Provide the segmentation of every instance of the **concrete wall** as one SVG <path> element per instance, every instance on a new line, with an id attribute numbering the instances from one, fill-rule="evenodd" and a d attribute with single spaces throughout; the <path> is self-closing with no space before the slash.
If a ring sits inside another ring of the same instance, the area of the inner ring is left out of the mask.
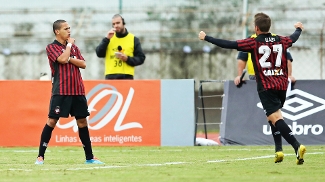
<path id="1" fill-rule="evenodd" d="M 229 56 L 222 54 L 218 54 L 210 55 L 206 54 L 196 55 L 194 54 L 184 55 L 178 60 L 174 60 L 173 57 L 165 53 L 146 53 L 146 60 L 143 65 L 136 67 L 135 79 L 195 79 L 197 82 L 202 79 L 232 79 L 235 73 L 235 58 L 229 58 Z M 46 72 L 49 76 L 50 74 L 49 62 L 45 53 L 38 54 L 30 54 L 12 55 L 8 56 L 0 55 L 0 80 L 28 80 L 39 79 L 41 73 Z M 104 60 L 97 57 L 95 53 L 86 53 L 82 55 L 85 59 L 88 67 L 82 71 L 83 78 L 86 80 L 93 80 L 104 79 Z"/>

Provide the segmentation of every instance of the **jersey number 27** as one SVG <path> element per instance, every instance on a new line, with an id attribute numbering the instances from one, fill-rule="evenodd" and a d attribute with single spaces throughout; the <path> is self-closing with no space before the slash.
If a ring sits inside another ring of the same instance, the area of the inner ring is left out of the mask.
<path id="1" fill-rule="evenodd" d="M 259 62 L 262 68 L 269 68 L 271 67 L 271 63 L 267 61 L 271 53 L 272 53 L 270 47 L 266 45 L 263 45 L 258 48 L 259 54 L 263 54 L 263 55 L 259 60 Z M 273 49 L 273 53 L 277 53 L 277 55 L 275 63 L 275 67 L 280 67 L 281 65 L 281 59 L 283 51 L 282 46 L 282 44 L 274 44 L 276 45 L 272 45 Z"/>

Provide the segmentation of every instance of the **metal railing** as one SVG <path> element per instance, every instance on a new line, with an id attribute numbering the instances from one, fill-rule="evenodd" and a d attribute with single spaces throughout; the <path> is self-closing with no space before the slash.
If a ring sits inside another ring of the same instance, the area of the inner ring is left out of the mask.
<path id="1" fill-rule="evenodd" d="M 207 122 L 206 115 L 206 110 L 218 110 L 222 111 L 223 109 L 223 107 L 206 107 L 204 103 L 204 99 L 207 98 L 221 98 L 221 100 L 224 96 L 224 93 L 220 94 L 212 95 L 204 95 L 203 89 L 203 85 L 209 83 L 222 83 L 222 84 L 227 80 L 200 80 L 199 85 L 198 93 L 199 103 L 197 104 L 196 111 L 195 131 L 194 142 L 196 139 L 197 135 L 198 125 L 203 125 L 205 138 L 208 139 L 207 129 L 207 125 L 219 125 L 222 123 L 220 122 Z M 199 112 L 202 111 L 203 121 L 201 124 L 199 121 Z"/>

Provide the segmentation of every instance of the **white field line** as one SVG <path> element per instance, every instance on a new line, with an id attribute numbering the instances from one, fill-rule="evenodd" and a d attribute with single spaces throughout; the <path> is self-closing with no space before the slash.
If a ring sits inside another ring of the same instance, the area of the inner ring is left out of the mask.
<path id="1" fill-rule="evenodd" d="M 218 148 L 218 151 L 274 151 L 274 148 L 254 149 L 249 148 L 233 149 L 222 149 Z M 1 150 L 0 148 L 0 153 L 14 152 L 15 153 L 38 153 L 38 149 L 32 150 Z M 163 151 L 174 152 L 183 152 L 183 149 L 174 149 L 170 150 L 165 150 Z M 110 152 L 114 152 L 118 153 L 123 152 L 130 152 L 130 150 L 110 150 Z M 55 152 L 79 152 L 81 151 L 74 150 L 66 151 L 68 150 L 59 150 Z M 107 153 L 107 151 L 98 151 L 95 149 L 94 148 L 94 153 L 103 153 L 101 152 Z M 160 150 L 147 150 L 145 151 L 154 152 L 163 152 Z M 132 152 L 142 152 L 145 150 L 132 150 Z M 311 149 L 314 151 L 322 151 L 325 149 Z M 206 150 L 199 147 L 196 148 L 201 148 L 197 150 L 203 151 Z M 46 153 L 51 152 L 51 150 L 47 148 Z"/>
<path id="2" fill-rule="evenodd" d="M 38 150 L 1 150 L 0 148 L 0 153 L 5 153 L 9 152 L 18 153 L 33 153 L 37 154 L 38 152 Z M 242 149 L 218 149 L 218 151 L 250 151 L 253 149 L 244 148 Z M 130 150 L 110 150 L 111 153 L 130 152 Z M 71 153 L 75 152 L 79 152 L 81 151 L 72 150 L 68 151 L 64 150 L 59 150 L 55 152 L 59 152 L 57 153 L 66 152 L 71 152 Z M 174 152 L 181 152 L 184 150 L 180 149 L 174 149 L 172 150 L 165 150 L 163 151 Z M 272 148 L 268 148 L 270 149 L 264 148 L 266 149 L 254 149 L 252 150 L 266 151 L 271 150 L 275 150 Z M 105 151 L 96 151 L 96 149 L 94 149 L 93 152 L 96 153 L 108 153 Z M 154 152 L 163 152 L 160 150 L 147 150 L 145 151 Z M 132 152 L 142 152 L 145 150 L 132 150 Z M 49 149 L 47 149 L 46 152 L 47 153 L 51 152 L 51 150 Z M 199 150 L 203 151 L 206 149 L 201 149 Z"/>
<path id="3" fill-rule="evenodd" d="M 227 162 L 239 161 L 252 160 L 262 159 L 269 158 L 274 158 L 274 155 L 269 155 L 265 156 L 253 157 L 246 158 L 242 158 L 227 160 L 221 160 L 207 161 L 207 163 L 212 163 Z M 316 152 L 312 153 L 308 153 L 308 155 L 322 155 L 325 153 L 321 152 Z M 294 155 L 295 157 L 295 154 L 285 154 L 285 156 L 292 156 Z"/>
<path id="4" fill-rule="evenodd" d="M 67 168 L 66 170 L 74 171 L 81 170 L 85 170 L 104 169 L 118 168 L 135 167 L 142 167 L 147 166 L 152 167 L 157 166 L 176 165 L 188 164 L 192 164 L 194 162 L 170 162 L 166 163 L 148 164 L 146 164 L 128 165 L 122 166 L 101 166 L 74 168 Z M 205 163 L 214 163 L 229 162 L 240 161 L 251 160 L 255 160 L 268 158 L 272 158 L 275 156 L 273 155 L 266 155 L 268 156 L 263 156 L 244 158 L 240 158 L 228 160 L 218 160 L 208 161 Z M 31 169 L 20 169 L 10 168 L 9 171 L 34 171 Z M 322 155 L 325 153 L 323 152 L 315 152 L 311 153 L 307 153 L 307 155 Z M 61 169 L 45 169 L 43 168 L 39 170 L 63 170 Z M 293 154 L 287 154 L 284 156 L 291 156 L 295 154 Z M 1 171 L 8 171 L 6 170 L 0 170 Z M 90 165 L 92 164 L 87 164 Z"/>

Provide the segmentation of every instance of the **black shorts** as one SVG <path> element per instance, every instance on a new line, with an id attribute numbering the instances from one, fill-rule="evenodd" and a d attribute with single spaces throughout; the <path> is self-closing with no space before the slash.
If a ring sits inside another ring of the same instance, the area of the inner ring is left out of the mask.
<path id="1" fill-rule="evenodd" d="M 52 95 L 50 102 L 48 118 L 58 119 L 61 117 L 69 117 L 69 114 L 77 119 L 85 118 L 89 115 L 87 101 L 85 96 L 83 95 Z"/>
<path id="2" fill-rule="evenodd" d="M 259 97 L 264 109 L 266 116 L 268 116 L 277 111 L 277 110 L 282 108 L 286 99 L 286 90 L 264 90 L 266 91 L 259 92 Z"/>

